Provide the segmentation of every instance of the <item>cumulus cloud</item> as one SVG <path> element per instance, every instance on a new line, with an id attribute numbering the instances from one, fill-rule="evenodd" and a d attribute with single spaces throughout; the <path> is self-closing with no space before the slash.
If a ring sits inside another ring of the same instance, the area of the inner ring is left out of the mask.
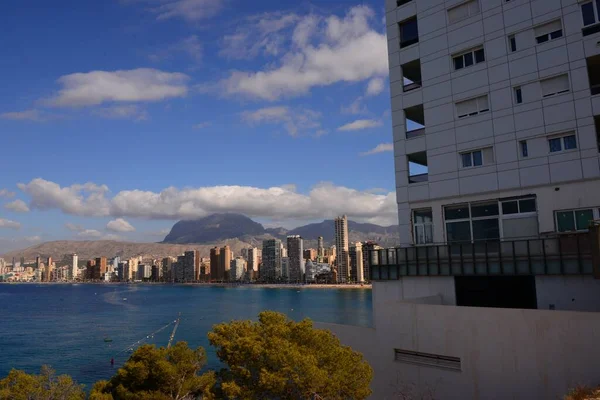
<path id="1" fill-rule="evenodd" d="M 360 119 L 362 120 L 357 120 L 350 123 L 344 125 L 338 128 L 338 131 L 352 131 L 372 128 L 381 126 L 383 122 L 379 121 L 370 119 Z"/>
<path id="2" fill-rule="evenodd" d="M 157 101 L 175 97 L 184 97 L 187 93 L 187 82 L 189 78 L 186 74 L 165 72 L 155 69 L 142 68 L 131 70 L 105 71 L 94 71 L 86 73 L 76 73 L 63 76 L 57 80 L 62 87 L 56 95 L 43 101 L 46 105 L 61 107 L 94 106 L 109 102 L 144 102 Z"/>
<path id="3" fill-rule="evenodd" d="M 174 18 L 181 18 L 190 21 L 196 21 L 206 19 L 215 16 L 222 8 L 223 4 L 223 0 L 161 0 L 162 4 L 151 9 L 157 16 L 157 20 L 164 20 Z"/>
<path id="4" fill-rule="evenodd" d="M 16 195 L 14 192 L 10 191 L 7 189 L 0 189 L 0 198 L 11 198 L 15 196 Z"/>
<path id="5" fill-rule="evenodd" d="M 93 183 L 77 184 L 66 187 L 62 187 L 56 183 L 39 178 L 37 178 L 26 184 L 20 183 L 16 186 L 31 197 L 30 208 L 43 210 L 58 209 L 68 214 L 86 216 L 106 216 L 109 212 L 110 204 L 105 196 L 109 188 L 105 185 L 97 185 Z"/>
<path id="6" fill-rule="evenodd" d="M 242 113 L 242 120 L 251 124 L 274 124 L 283 126 L 287 133 L 293 136 L 297 136 L 301 134 L 314 131 L 315 135 L 319 136 L 322 130 L 320 120 L 323 115 L 319 112 L 303 108 L 292 108 L 285 106 L 276 106 L 263 108 L 253 111 L 247 111 Z"/>
<path id="7" fill-rule="evenodd" d="M 312 220 L 323 218 L 331 218 L 340 214 L 348 214 L 353 220 L 385 224 L 394 224 L 397 218 L 397 209 L 394 192 L 383 194 L 375 194 L 344 187 L 336 186 L 331 183 L 319 183 L 306 194 L 296 192 L 295 187 L 286 185 L 281 187 L 260 188 L 248 186 L 221 186 L 179 189 L 172 186 L 159 192 L 136 190 L 121 191 L 111 198 L 107 197 L 109 192 L 107 186 L 90 183 L 83 185 L 73 185 L 63 188 L 53 182 L 45 181 L 38 178 L 27 184 L 20 185 L 24 191 L 32 197 L 30 208 L 58 209 L 68 214 L 94 216 L 111 216 L 117 218 L 138 218 L 171 220 L 196 218 L 219 212 L 235 212 L 258 218 L 277 219 Z"/>
<path id="8" fill-rule="evenodd" d="M 107 224 L 106 228 L 111 231 L 116 232 L 131 232 L 135 231 L 135 228 L 128 222 L 122 218 L 118 218 L 116 219 L 111 221 Z"/>
<path id="9" fill-rule="evenodd" d="M 367 156 L 376 154 L 384 152 L 392 152 L 393 150 L 393 144 L 391 143 L 383 143 L 378 145 L 374 148 L 366 152 L 361 153 L 361 156 Z"/>
<path id="10" fill-rule="evenodd" d="M 4 206 L 5 208 L 16 212 L 21 212 L 25 213 L 30 211 L 29 208 L 25 202 L 19 199 L 15 200 L 15 201 L 8 203 Z"/>
<path id="11" fill-rule="evenodd" d="M 95 239 L 99 238 L 103 236 L 103 233 L 97 230 L 91 229 L 85 229 L 79 232 L 78 232 L 77 236 L 78 238 L 91 239 Z"/>
<path id="12" fill-rule="evenodd" d="M 11 229 L 16 229 L 14 230 L 20 229 L 21 225 L 19 222 L 17 222 L 5 219 L 0 218 L 0 228 Z"/>
<path id="13" fill-rule="evenodd" d="M 33 109 L 17 112 L 9 112 L 0 114 L 0 118 L 4 119 L 15 120 L 22 120 L 35 121 L 39 122 L 44 120 L 39 110 Z"/>
<path id="14" fill-rule="evenodd" d="M 94 114 L 98 115 L 104 118 L 115 119 L 132 119 L 138 121 L 140 121 L 148 119 L 148 115 L 145 110 L 136 105 L 123 105 L 121 106 L 115 106 L 105 107 L 94 110 Z"/>
<path id="15" fill-rule="evenodd" d="M 224 50 L 225 54 L 229 56 L 236 53 L 235 49 L 245 49 L 238 51 L 244 56 L 260 54 L 277 56 L 276 62 L 269 62 L 262 71 L 232 71 L 229 77 L 219 83 L 218 89 L 226 94 L 273 101 L 285 96 L 293 96 L 308 93 L 311 88 L 329 85 L 340 82 L 357 82 L 378 77 L 384 77 L 388 74 L 387 51 L 387 42 L 385 33 L 377 31 L 373 26 L 377 25 L 374 11 L 366 6 L 355 6 L 342 18 L 335 16 L 324 17 L 313 14 L 299 18 L 290 14 L 286 20 L 280 15 L 277 20 L 279 24 L 265 33 L 265 18 L 250 22 L 250 27 L 243 27 L 225 41 L 231 47 Z M 281 55 L 282 43 L 289 46 L 291 50 Z"/>
<path id="16" fill-rule="evenodd" d="M 346 106 L 341 106 L 341 113 L 344 114 L 349 114 L 353 115 L 360 114 L 364 114 L 368 113 L 367 107 L 363 104 L 363 100 L 362 96 L 359 96 L 358 98 L 353 101 L 350 105 Z"/>
<path id="17" fill-rule="evenodd" d="M 385 82 L 383 78 L 373 78 L 368 83 L 366 92 L 367 96 L 375 96 L 379 94 L 384 90 Z"/>

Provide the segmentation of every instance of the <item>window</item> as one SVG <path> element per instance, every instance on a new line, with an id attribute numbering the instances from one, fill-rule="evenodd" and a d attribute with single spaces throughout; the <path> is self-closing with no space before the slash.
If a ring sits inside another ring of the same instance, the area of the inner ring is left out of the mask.
<path id="1" fill-rule="evenodd" d="M 468 152 L 460 154 L 463 168 L 475 167 L 479 166 L 492 164 L 494 162 L 493 157 L 493 150 L 490 146 L 489 148 L 481 149 Z"/>
<path id="2" fill-rule="evenodd" d="M 424 110 L 423 105 L 418 105 L 404 109 L 405 120 L 406 138 L 408 139 L 424 135 L 425 131 Z"/>
<path id="3" fill-rule="evenodd" d="M 598 150 L 600 153 L 600 116 L 595 116 L 594 119 L 596 135 L 597 140 Z"/>
<path id="4" fill-rule="evenodd" d="M 478 47 L 480 48 L 473 49 L 461 54 L 453 56 L 453 62 L 455 70 L 459 70 L 485 61 L 485 56 L 483 47 Z"/>
<path id="5" fill-rule="evenodd" d="M 394 360 L 399 362 L 426 366 L 461 371 L 461 359 L 457 357 L 453 357 L 433 354 L 411 351 L 406 350 L 394 349 Z"/>
<path id="6" fill-rule="evenodd" d="M 502 201 L 502 214 L 505 215 L 523 214 L 530 213 L 534 213 L 537 211 L 536 202 L 536 198 L 528 198 L 524 199 L 516 199 L 512 200 Z"/>
<path id="7" fill-rule="evenodd" d="M 592 1 L 589 1 L 582 4 L 581 7 L 583 22 L 584 27 L 587 27 L 596 24 L 600 21 L 600 0 L 596 0 Z M 586 34 L 584 28 L 584 37 Z"/>
<path id="8" fill-rule="evenodd" d="M 491 202 L 464 204 L 444 207 L 447 237 L 447 242 L 468 242 L 482 240 L 494 240 L 500 238 L 499 209 L 499 204 L 497 200 Z"/>
<path id="9" fill-rule="evenodd" d="M 452 24 L 477 14 L 480 12 L 480 9 L 478 0 L 472 0 L 463 3 L 457 6 L 453 7 L 448 10 L 448 15 L 449 23 Z"/>
<path id="10" fill-rule="evenodd" d="M 411 154 L 407 155 L 408 164 L 409 184 L 425 182 L 429 181 L 428 180 L 428 175 L 427 152 L 418 152 Z"/>
<path id="11" fill-rule="evenodd" d="M 399 23 L 400 41 L 400 48 L 403 48 L 419 42 L 418 33 L 418 26 L 416 17 L 412 18 Z"/>
<path id="12" fill-rule="evenodd" d="M 414 241 L 417 245 L 424 244 L 433 243 L 433 227 L 432 212 L 430 208 L 425 210 L 415 210 L 413 213 Z"/>
<path id="13" fill-rule="evenodd" d="M 520 141 L 519 143 L 521 155 L 523 158 L 528 157 L 528 150 L 527 141 Z"/>
<path id="14" fill-rule="evenodd" d="M 403 92 L 407 92 L 421 87 L 422 81 L 421 73 L 420 60 L 417 59 L 402 65 L 401 67 L 403 76 Z"/>
<path id="15" fill-rule="evenodd" d="M 463 118 L 469 116 L 473 116 L 485 112 L 489 111 L 488 96 L 484 95 L 479 97 L 463 101 L 456 103 L 457 114 L 458 118 Z"/>
<path id="16" fill-rule="evenodd" d="M 551 22 L 534 28 L 534 33 L 536 38 L 536 42 L 539 44 L 555 39 L 560 38 L 563 36 L 561 20 L 556 20 Z"/>
<path id="17" fill-rule="evenodd" d="M 558 232 L 562 232 L 583 231 L 588 230 L 590 222 L 594 220 L 593 209 L 581 209 L 579 210 L 557 211 L 556 214 L 556 224 Z"/>
<path id="18" fill-rule="evenodd" d="M 517 51 L 517 48 L 515 35 L 510 35 L 508 39 L 509 39 L 509 43 L 510 51 L 513 52 Z"/>
<path id="19" fill-rule="evenodd" d="M 590 57 L 586 59 L 587 69 L 591 94 L 591 95 L 595 95 L 600 94 L 600 55 Z"/>
<path id="20" fill-rule="evenodd" d="M 522 94 L 522 90 L 520 86 L 514 88 L 515 94 L 515 103 L 520 104 L 523 102 Z"/>
<path id="21" fill-rule="evenodd" d="M 549 149 L 551 153 L 559 152 L 568 150 L 577 149 L 577 144 L 576 135 L 572 134 L 560 137 L 556 137 L 548 139 L 549 145 Z"/>
<path id="22" fill-rule="evenodd" d="M 547 97 L 563 93 L 568 92 L 570 87 L 569 83 L 568 74 L 565 74 L 545 79 L 540 81 L 541 89 L 542 93 L 542 97 Z"/>
<path id="23" fill-rule="evenodd" d="M 397 0 L 396 3 L 397 3 L 397 7 L 399 7 L 412 1 L 413 0 Z"/>

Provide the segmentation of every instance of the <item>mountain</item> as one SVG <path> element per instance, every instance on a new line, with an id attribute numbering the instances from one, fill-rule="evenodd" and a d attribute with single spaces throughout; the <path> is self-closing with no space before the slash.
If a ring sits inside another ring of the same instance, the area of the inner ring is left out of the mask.
<path id="1" fill-rule="evenodd" d="M 215 242 L 227 239 L 236 238 L 246 235 L 261 235 L 265 233 L 264 227 L 260 224 L 245 216 L 240 214 L 227 213 L 225 214 L 215 214 L 202 218 L 194 220 L 183 220 L 176 223 L 162 243 L 184 244 L 191 243 L 208 243 Z"/>
<path id="2" fill-rule="evenodd" d="M 190 243 L 212 243 L 230 239 L 236 239 L 260 248 L 264 239 L 278 238 L 285 241 L 287 235 L 300 235 L 306 240 L 305 247 L 315 247 L 318 236 L 323 236 L 326 243 L 333 244 L 335 232 L 334 220 L 328 220 L 303 226 L 290 230 L 283 228 L 271 228 L 265 229 L 262 225 L 243 215 L 237 214 L 215 214 L 195 220 L 180 221 L 175 224 L 170 232 L 165 238 L 163 243 L 183 244 Z M 371 240 L 378 242 L 383 246 L 392 246 L 398 244 L 398 225 L 386 227 L 373 224 L 348 221 L 349 237 L 351 242 Z"/>
<path id="3" fill-rule="evenodd" d="M 29 261 L 34 259 L 39 255 L 45 263 L 47 257 L 51 257 L 56 261 L 69 260 L 73 252 L 78 255 L 80 262 L 103 256 L 110 258 L 118 256 L 124 259 L 140 256 L 147 258 L 158 259 L 168 256 L 177 256 L 188 250 L 199 250 L 201 257 L 209 257 L 210 248 L 215 245 L 207 244 L 185 244 L 139 243 L 111 241 L 53 241 L 36 245 L 22 250 L 12 251 L 0 256 L 10 262 L 14 256 L 18 260 L 22 257 Z M 240 254 L 241 249 L 252 245 L 237 239 L 224 241 L 219 243 L 220 246 L 229 245 L 235 254 Z"/>

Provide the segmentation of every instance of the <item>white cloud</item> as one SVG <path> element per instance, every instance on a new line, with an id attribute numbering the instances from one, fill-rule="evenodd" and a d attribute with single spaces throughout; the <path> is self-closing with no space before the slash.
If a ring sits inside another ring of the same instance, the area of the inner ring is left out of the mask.
<path id="1" fill-rule="evenodd" d="M 7 189 L 0 189 L 0 198 L 11 198 L 15 196 L 16 195 L 15 192 L 10 191 Z"/>
<path id="2" fill-rule="evenodd" d="M 94 114 L 98 115 L 105 118 L 114 119 L 133 119 L 137 121 L 140 121 L 148 119 L 148 115 L 145 110 L 136 105 L 122 105 L 120 106 L 113 106 L 105 107 L 94 110 Z"/>
<path id="3" fill-rule="evenodd" d="M 336 129 L 339 131 L 350 131 L 366 129 L 382 126 L 382 122 L 380 121 L 369 119 L 360 119 L 344 125 Z"/>
<path id="4" fill-rule="evenodd" d="M 78 239 L 79 238 L 96 239 L 97 239 L 103 236 L 103 233 L 97 230 L 91 229 L 85 229 L 81 231 L 77 234 Z"/>
<path id="5" fill-rule="evenodd" d="M 15 200 L 15 201 L 8 203 L 4 206 L 5 208 L 16 212 L 21 212 L 25 213 L 30 211 L 29 208 L 25 202 L 19 199 Z"/>
<path id="6" fill-rule="evenodd" d="M 66 223 L 65 226 L 68 230 L 76 232 L 80 232 L 84 230 L 84 228 L 80 225 L 70 223 Z"/>
<path id="7" fill-rule="evenodd" d="M 203 129 L 207 127 L 211 126 L 211 122 L 206 121 L 193 125 L 194 130 L 195 129 Z"/>
<path id="8" fill-rule="evenodd" d="M 109 102 L 142 102 L 157 101 L 175 97 L 184 97 L 187 93 L 187 82 L 189 78 L 186 74 L 165 72 L 155 69 L 141 68 L 132 70 L 104 71 L 94 71 L 86 73 L 76 73 L 63 76 L 57 80 L 62 85 L 62 89 L 54 96 L 43 101 L 47 105 L 60 107 L 69 106 L 69 107 L 98 105 Z"/>
<path id="9" fill-rule="evenodd" d="M 363 104 L 362 103 L 363 99 L 362 96 L 360 96 L 352 102 L 349 106 L 342 106 L 340 111 L 344 114 L 349 114 L 353 115 L 360 114 L 364 114 L 368 113 L 367 107 Z"/>
<path id="10" fill-rule="evenodd" d="M 369 81 L 366 92 L 367 97 L 368 96 L 375 96 L 381 93 L 384 89 L 385 84 L 385 80 L 382 78 L 374 78 Z"/>
<path id="11" fill-rule="evenodd" d="M 130 223 L 125 220 L 121 218 L 117 218 L 117 219 L 111 221 L 107 224 L 106 228 L 111 231 L 116 232 L 131 232 L 135 231 L 135 229 Z"/>
<path id="12" fill-rule="evenodd" d="M 258 218 L 298 220 L 313 220 L 323 218 L 331 218 L 339 214 L 348 214 L 353 220 L 385 224 L 396 224 L 397 210 L 394 191 L 384 194 L 375 194 L 326 183 L 320 183 L 313 187 L 307 194 L 299 193 L 291 186 L 260 188 L 248 186 L 221 186 L 179 189 L 174 187 L 167 188 L 159 192 L 136 190 L 121 191 L 111 198 L 107 198 L 108 190 L 105 186 L 91 183 L 63 188 L 52 182 L 37 179 L 21 187 L 32 197 L 31 208 L 59 209 L 68 214 L 92 216 L 103 216 L 173 220 L 195 218 L 218 212 L 235 212 Z M 96 189 L 84 194 L 80 188 L 87 185 Z M 93 230 L 82 230 L 82 236 L 94 235 Z"/>
<path id="13" fill-rule="evenodd" d="M 223 4 L 223 0 L 162 0 L 162 4 L 151 9 L 157 15 L 157 19 L 160 20 L 175 18 L 181 18 L 190 21 L 196 21 L 209 18 L 217 14 L 222 8 Z"/>
<path id="14" fill-rule="evenodd" d="M 260 54 L 271 56 L 276 56 L 284 53 L 284 47 L 287 42 L 289 35 L 287 29 L 295 25 L 301 18 L 295 14 L 286 14 L 279 12 L 272 13 L 265 13 L 248 17 L 241 23 L 237 25 L 236 29 L 233 33 L 224 36 L 221 45 L 220 55 L 232 59 L 247 59 L 255 57 Z"/>
<path id="15" fill-rule="evenodd" d="M 203 46 L 198 36 L 196 35 L 192 35 L 170 45 L 163 49 L 160 49 L 149 55 L 149 59 L 154 62 L 159 62 L 163 60 L 168 59 L 175 53 L 183 53 L 188 55 L 193 61 L 197 63 L 201 62 L 203 55 Z"/>
<path id="16" fill-rule="evenodd" d="M 108 192 L 108 187 L 104 185 L 96 185 L 92 183 L 87 183 L 82 185 L 77 184 L 67 187 L 62 187 L 56 183 L 37 178 L 26 184 L 20 183 L 16 186 L 31 197 L 30 208 L 44 210 L 55 209 L 59 209 L 68 214 L 74 215 L 97 216 L 108 216 L 110 204 L 104 195 Z"/>
<path id="17" fill-rule="evenodd" d="M 251 124 L 274 124 L 283 126 L 287 133 L 293 136 L 297 136 L 301 134 L 314 131 L 317 136 L 322 132 L 320 120 L 323 115 L 319 112 L 303 108 L 292 108 L 285 106 L 276 106 L 274 107 L 269 107 L 256 110 L 243 112 L 241 116 L 244 121 Z"/>
<path id="18" fill-rule="evenodd" d="M 391 143 L 383 143 L 378 145 L 374 148 L 366 152 L 361 153 L 361 156 L 365 156 L 372 155 L 384 152 L 389 152 L 393 151 L 393 144 Z"/>
<path id="19" fill-rule="evenodd" d="M 244 96 L 272 101 L 285 96 L 293 96 L 308 93 L 312 87 L 326 86 L 339 82 L 357 82 L 377 77 L 385 77 L 388 73 L 386 33 L 381 33 L 371 26 L 374 22 L 375 12 L 367 6 L 355 6 L 349 10 L 343 19 L 336 16 L 323 17 L 315 15 L 308 15 L 298 20 L 291 36 L 290 51 L 280 56 L 276 63 L 270 63 L 261 71 L 233 71 L 228 78 L 220 82 L 217 89 L 229 95 Z M 266 36 L 268 44 L 261 40 L 264 36 L 256 25 L 261 23 L 261 20 L 252 27 L 235 37 L 233 48 L 255 47 L 258 39 L 258 50 L 249 51 L 250 55 L 261 52 L 279 56 L 279 31 Z M 254 34 L 246 34 L 248 30 Z M 231 53 L 228 48 L 225 53 Z"/>
<path id="20" fill-rule="evenodd" d="M 0 218 L 0 228 L 13 229 L 20 229 L 21 225 L 19 222 L 17 222 L 5 219 Z"/>
<path id="21" fill-rule="evenodd" d="M 39 111 L 35 109 L 28 110 L 17 112 L 9 112 L 0 114 L 0 118 L 4 119 L 17 120 L 24 120 L 35 121 L 39 122 L 44 120 L 44 119 Z"/>

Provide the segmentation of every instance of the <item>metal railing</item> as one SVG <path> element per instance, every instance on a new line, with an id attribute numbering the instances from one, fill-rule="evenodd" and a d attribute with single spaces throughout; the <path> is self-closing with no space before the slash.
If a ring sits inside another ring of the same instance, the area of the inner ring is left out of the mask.
<path id="1" fill-rule="evenodd" d="M 473 275 L 477 276 L 554 275 L 591 275 L 593 271 L 592 253 L 593 243 L 588 234 L 575 234 L 571 235 L 559 235 L 555 237 L 507 241 L 481 241 L 461 243 L 452 243 L 407 247 L 400 247 L 377 250 L 369 250 L 370 270 L 370 281 L 388 280 L 397 280 L 404 276 L 458 276 Z"/>

